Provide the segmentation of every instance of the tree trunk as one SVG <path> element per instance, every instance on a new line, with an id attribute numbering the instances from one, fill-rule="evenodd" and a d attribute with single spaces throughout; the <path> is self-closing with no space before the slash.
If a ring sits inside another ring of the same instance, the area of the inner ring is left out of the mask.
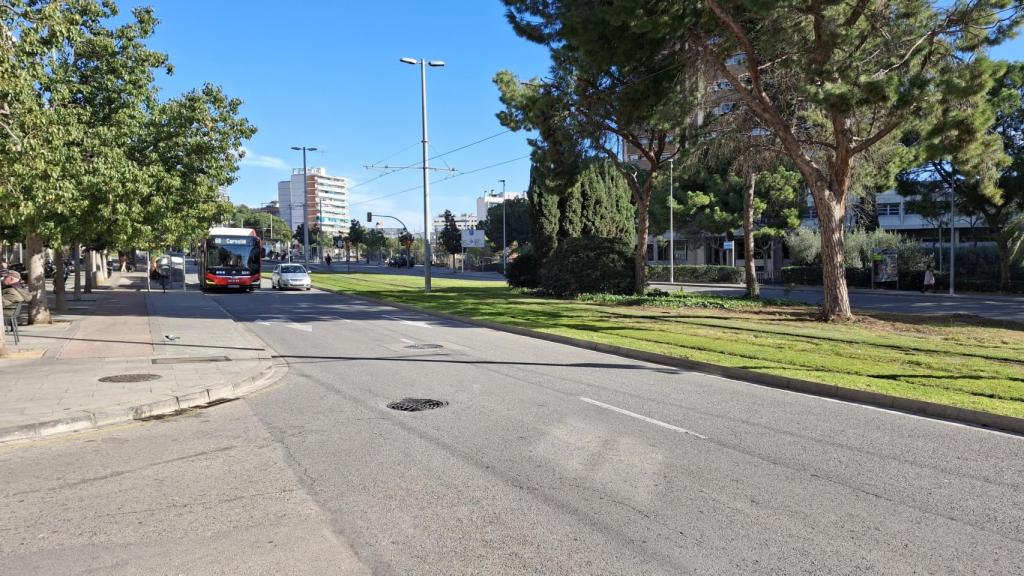
<path id="1" fill-rule="evenodd" d="M 32 295 L 29 307 L 29 324 L 50 324 L 51 320 L 47 301 L 44 270 L 45 250 L 42 239 L 37 234 L 30 234 L 27 238 L 27 243 L 29 255 L 29 260 L 27 269 L 29 289 Z"/>
<path id="2" fill-rule="evenodd" d="M 92 290 L 95 286 L 95 277 L 93 261 L 93 256 L 94 252 L 90 249 L 87 249 L 85 255 L 85 285 L 84 292 L 88 294 L 92 292 Z"/>
<path id="3" fill-rule="evenodd" d="M 637 242 L 634 253 L 634 294 L 643 295 L 646 288 L 646 268 L 647 240 L 649 229 L 649 196 L 643 201 L 638 203 L 637 208 Z"/>
<path id="4" fill-rule="evenodd" d="M 63 247 L 59 246 L 54 249 L 54 262 L 55 270 L 53 280 L 53 287 L 55 298 L 55 309 L 59 312 L 64 312 L 67 310 L 66 299 L 66 283 L 64 279 L 64 272 L 65 268 L 64 259 L 64 251 Z"/>
<path id="5" fill-rule="evenodd" d="M 999 258 L 1000 277 L 999 282 L 999 288 L 1000 292 L 1009 292 L 1011 287 L 1011 264 L 1012 258 L 1009 238 L 1004 234 L 997 233 L 995 236 L 996 245 Z"/>
<path id="6" fill-rule="evenodd" d="M 818 212 L 821 235 L 821 261 L 823 273 L 823 300 L 822 317 L 824 321 L 847 321 L 853 317 L 849 301 L 845 272 L 843 215 L 844 205 L 826 201 L 823 194 L 817 194 L 815 200 Z"/>
<path id="7" fill-rule="evenodd" d="M 74 288 L 73 297 L 75 301 L 79 301 L 81 297 L 82 280 L 81 275 L 81 266 L 80 262 L 81 254 L 81 245 L 76 243 L 72 248 L 72 258 L 74 269 Z"/>
<path id="8" fill-rule="evenodd" d="M 744 195 L 743 218 L 745 257 L 744 266 L 745 270 L 746 296 L 751 299 L 760 297 L 759 286 L 756 275 L 756 269 L 753 228 L 753 216 L 754 196 L 757 174 L 753 172 L 747 176 L 746 188 Z"/>

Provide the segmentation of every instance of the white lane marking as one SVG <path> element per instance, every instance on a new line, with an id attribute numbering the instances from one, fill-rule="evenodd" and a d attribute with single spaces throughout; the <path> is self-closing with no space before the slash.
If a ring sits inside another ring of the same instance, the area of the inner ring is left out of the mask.
<path id="1" fill-rule="evenodd" d="M 342 318 L 341 320 L 344 322 L 348 323 L 352 323 L 353 321 L 349 319 Z"/>
<path id="2" fill-rule="evenodd" d="M 400 341 L 411 344 L 412 344 L 416 343 L 412 340 L 404 338 L 400 338 Z"/>
<path id="3" fill-rule="evenodd" d="M 301 324 L 292 322 L 290 323 L 283 321 L 259 321 L 258 323 L 262 325 L 270 326 L 275 325 L 284 325 L 297 330 L 307 332 L 312 332 L 313 330 L 312 325 L 308 324 Z"/>
<path id="4" fill-rule="evenodd" d="M 1021 439 L 1020 435 L 1014 433 L 946 420 L 933 417 L 879 407 L 847 400 L 827 397 L 793 390 L 789 390 L 740 380 L 732 379 L 716 375 L 696 372 L 692 372 L 692 374 L 719 379 L 734 384 L 754 386 L 770 391 L 792 394 L 807 398 L 825 401 L 895 415 L 907 417 L 924 421 L 952 426 L 1004 436 Z"/>
<path id="5" fill-rule="evenodd" d="M 413 321 L 406 320 L 396 317 L 388 315 L 384 315 L 384 317 L 401 322 L 407 324 L 420 327 L 429 328 L 432 327 L 425 322 Z"/>
<path id="6" fill-rule="evenodd" d="M 697 437 L 701 439 L 707 439 L 707 437 L 697 433 L 645 416 L 620 408 L 603 403 L 598 401 L 583 397 L 580 397 L 579 399 L 590 404 L 639 419 L 643 421 Z"/>

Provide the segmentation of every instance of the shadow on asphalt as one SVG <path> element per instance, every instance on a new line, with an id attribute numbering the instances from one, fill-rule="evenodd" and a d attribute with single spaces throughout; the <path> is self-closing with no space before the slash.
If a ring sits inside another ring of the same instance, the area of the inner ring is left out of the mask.
<path id="1" fill-rule="evenodd" d="M 341 361 L 410 362 L 425 362 L 476 365 L 496 365 L 550 367 L 585 368 L 631 370 L 646 371 L 667 374 L 682 374 L 682 371 L 669 368 L 658 368 L 632 364 L 597 363 L 592 362 L 574 363 L 554 363 L 511 361 L 497 361 L 473 359 L 461 360 L 446 358 L 442 355 L 434 354 L 426 354 L 417 356 L 377 357 L 348 356 L 274 355 L 273 358 L 286 360 L 291 364 L 304 364 L 323 363 Z M 301 360 L 296 363 L 292 360 Z"/>
<path id="2" fill-rule="evenodd" d="M 30 338 L 61 340 L 87 342 L 138 344 L 151 345 L 155 347 L 172 347 L 195 348 L 205 348 L 229 350 L 260 351 L 264 351 L 264 348 L 252 347 L 238 347 L 226 346 L 204 345 L 196 345 L 184 343 L 160 342 L 153 342 L 148 340 L 142 341 L 109 340 L 99 339 L 79 338 L 73 337 L 49 336 L 34 334 L 27 334 Z"/>

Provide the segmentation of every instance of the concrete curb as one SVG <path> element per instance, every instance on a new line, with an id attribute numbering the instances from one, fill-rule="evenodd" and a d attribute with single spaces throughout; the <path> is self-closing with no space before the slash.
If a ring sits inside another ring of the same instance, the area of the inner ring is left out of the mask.
<path id="1" fill-rule="evenodd" d="M 287 363 L 273 358 L 270 367 L 257 376 L 247 376 L 234 382 L 203 389 L 177 396 L 171 396 L 165 399 L 132 406 L 107 409 L 80 411 L 64 418 L 0 428 L 0 443 L 31 440 L 100 428 L 172 413 L 191 408 L 201 407 L 216 402 L 236 399 L 274 384 L 283 377 L 287 370 Z"/>
<path id="2" fill-rule="evenodd" d="M 483 320 L 477 320 L 451 314 L 421 309 L 410 305 L 385 301 L 362 295 L 357 296 L 341 291 L 317 287 L 323 291 L 338 294 L 404 310 L 412 311 L 466 324 L 548 341 L 641 361 L 708 374 L 769 387 L 840 400 L 979 427 L 1024 435 L 1024 419 L 866 391 L 713 364 L 606 344 Z"/>

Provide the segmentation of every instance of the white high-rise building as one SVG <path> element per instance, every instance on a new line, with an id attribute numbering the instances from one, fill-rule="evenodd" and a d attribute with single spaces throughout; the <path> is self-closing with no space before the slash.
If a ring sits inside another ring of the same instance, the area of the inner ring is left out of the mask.
<path id="1" fill-rule="evenodd" d="M 306 191 L 308 195 L 307 202 L 303 203 L 304 185 L 304 176 L 301 168 L 293 170 L 290 180 L 278 182 L 278 194 L 281 216 L 295 230 L 303 221 L 312 226 L 318 224 L 324 232 L 333 236 L 347 233 L 349 225 L 347 179 L 328 175 L 325 168 L 308 168 L 305 177 Z"/>

